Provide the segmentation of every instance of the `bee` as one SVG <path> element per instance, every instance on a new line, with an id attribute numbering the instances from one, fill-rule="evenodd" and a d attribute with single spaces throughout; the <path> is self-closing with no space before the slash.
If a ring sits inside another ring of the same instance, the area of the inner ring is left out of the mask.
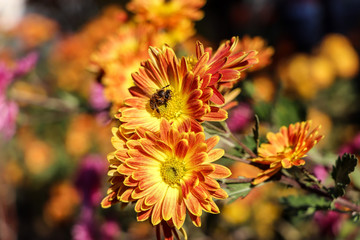
<path id="1" fill-rule="evenodd" d="M 172 95 L 171 96 L 172 92 L 170 89 L 166 89 L 164 88 L 171 86 L 169 85 L 157 90 L 156 93 L 153 94 L 150 99 L 150 108 L 157 111 L 157 113 L 161 113 L 160 112 L 158 107 L 162 105 L 166 105 L 164 106 L 167 107 L 167 102 L 171 99 Z"/>

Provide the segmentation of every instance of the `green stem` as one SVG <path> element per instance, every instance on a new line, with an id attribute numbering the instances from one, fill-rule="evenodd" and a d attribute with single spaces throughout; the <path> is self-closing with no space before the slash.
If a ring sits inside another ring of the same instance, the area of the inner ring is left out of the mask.
<path id="1" fill-rule="evenodd" d="M 246 159 L 237 157 L 227 153 L 226 152 L 223 156 L 232 160 L 240 162 L 247 163 L 247 164 L 251 163 L 251 161 Z"/>
<path id="2" fill-rule="evenodd" d="M 306 191 L 326 198 L 330 200 L 334 200 L 334 202 L 344 207 L 348 208 L 352 211 L 350 212 L 355 212 L 360 213 L 360 206 L 354 203 L 349 200 L 342 197 L 341 197 L 334 199 L 332 197 L 330 194 L 322 189 L 315 188 L 308 186 L 301 182 L 292 178 L 288 177 L 283 174 L 281 177 L 280 182 L 290 185 L 296 188 L 302 189 Z"/>
<path id="3" fill-rule="evenodd" d="M 222 125 L 225 129 L 226 133 L 228 133 L 230 138 L 234 140 L 237 144 L 243 148 L 245 152 L 247 152 L 252 158 L 256 158 L 257 156 L 254 152 L 243 143 L 237 138 L 235 137 L 228 127 L 229 126 L 225 123 L 227 122 L 222 122 Z"/>
<path id="4" fill-rule="evenodd" d="M 228 139 L 235 141 L 240 147 L 244 149 L 245 152 L 249 154 L 252 158 L 256 158 L 257 156 L 254 152 L 243 143 L 237 138 L 236 138 L 230 130 L 225 122 L 220 122 L 223 127 L 225 130 L 219 128 L 208 122 L 204 122 L 203 124 L 207 127 L 212 129 L 216 131 L 221 135 Z"/>
<path id="5" fill-rule="evenodd" d="M 240 183 L 251 183 L 253 180 L 253 178 L 227 178 L 225 179 L 221 179 L 221 183 L 227 184 Z"/>

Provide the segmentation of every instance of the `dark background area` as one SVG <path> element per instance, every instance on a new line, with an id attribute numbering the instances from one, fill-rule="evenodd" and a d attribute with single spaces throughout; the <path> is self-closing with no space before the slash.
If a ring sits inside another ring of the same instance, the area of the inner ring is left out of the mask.
<path id="1" fill-rule="evenodd" d="M 208 0 L 203 9 L 205 17 L 196 24 L 198 33 L 211 41 L 216 43 L 235 35 L 241 36 L 245 34 L 262 36 L 268 40 L 269 44 L 275 46 L 287 40 L 293 43 L 295 49 L 299 51 L 309 51 L 313 46 L 317 44 L 325 34 L 334 32 L 341 33 L 349 37 L 356 48 L 359 48 L 360 42 L 360 1 L 356 0 L 236 0 L 227 0 L 223 1 L 213 0 Z M 96 15 L 105 5 L 114 4 L 124 6 L 128 1 L 121 0 L 117 1 L 111 0 L 69 0 L 65 1 L 57 0 L 28 0 L 28 11 L 38 12 L 54 19 L 60 24 L 61 28 L 64 32 L 68 32 L 75 31 Z"/>

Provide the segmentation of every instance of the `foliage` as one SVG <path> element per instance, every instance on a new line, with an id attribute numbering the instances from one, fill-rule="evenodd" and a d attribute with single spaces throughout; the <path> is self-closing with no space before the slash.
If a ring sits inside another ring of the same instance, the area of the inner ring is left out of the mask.
<path id="1" fill-rule="evenodd" d="M 349 174 L 353 172 L 358 162 L 358 160 L 356 156 L 352 154 L 344 153 L 341 157 L 339 156 L 335 164 L 331 173 L 331 175 L 335 182 L 335 187 L 331 188 L 330 191 L 331 192 L 333 197 L 335 198 L 340 197 L 345 195 L 347 185 L 350 184 L 350 179 Z"/>

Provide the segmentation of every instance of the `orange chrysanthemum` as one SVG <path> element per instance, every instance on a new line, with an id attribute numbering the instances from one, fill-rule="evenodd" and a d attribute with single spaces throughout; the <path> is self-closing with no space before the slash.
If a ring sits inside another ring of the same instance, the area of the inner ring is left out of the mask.
<path id="1" fill-rule="evenodd" d="M 227 119 L 227 112 L 217 107 L 210 105 L 210 99 L 213 94 L 213 89 L 209 87 L 210 75 L 203 79 L 193 73 L 184 58 L 179 61 L 171 47 L 165 46 L 161 49 L 150 47 L 149 51 L 150 59 L 142 63 L 142 68 L 136 73 L 132 75 L 136 86 L 129 89 L 133 97 L 125 100 L 125 107 L 121 109 L 119 118 L 122 123 L 122 127 L 129 132 L 140 126 L 154 132 L 158 132 L 160 127 L 160 122 L 163 117 L 174 126 L 183 130 L 191 130 L 197 132 L 203 130 L 200 123 L 204 121 L 221 121 Z"/>
<path id="2" fill-rule="evenodd" d="M 190 21 L 199 20 L 203 17 L 203 13 L 199 9 L 205 4 L 206 0 L 172 0 L 168 1 L 164 0 L 132 0 L 127 6 L 128 9 L 136 14 L 135 17 L 136 20 L 142 23 L 150 23 L 155 26 L 159 28 L 170 30 L 172 28 L 176 28 L 183 21 Z"/>
<path id="3" fill-rule="evenodd" d="M 181 229 L 187 213 L 196 226 L 200 226 L 202 211 L 219 214 L 219 210 L 213 199 L 227 199 L 227 194 L 215 179 L 226 178 L 231 174 L 229 168 L 213 163 L 224 155 L 223 149 L 213 149 L 220 137 L 212 137 L 206 140 L 204 132 L 182 132 L 172 126 L 163 118 L 159 134 L 155 134 L 142 128 L 138 128 L 131 139 L 126 139 L 122 132 L 122 128 L 114 128 L 114 135 L 112 142 L 117 150 L 107 156 L 110 164 L 109 173 L 111 186 L 108 191 L 108 195 L 102 202 L 102 206 L 106 208 L 118 202 L 125 204 L 133 202 L 137 213 L 138 222 L 150 219 L 152 224 L 158 227 L 165 222 L 171 228 Z"/>
<path id="4" fill-rule="evenodd" d="M 147 50 L 150 42 L 149 35 L 149 29 L 145 27 L 135 25 L 130 22 L 121 26 L 116 33 L 109 36 L 101 45 L 97 51 L 92 54 L 91 59 L 91 66 L 88 68 L 97 75 L 98 80 L 100 80 L 104 86 L 105 98 L 115 105 L 120 106 L 123 104 L 123 100 L 131 96 L 128 90 L 133 85 L 133 81 L 131 77 L 131 73 L 137 70 L 140 62 L 147 58 Z"/>
<path id="5" fill-rule="evenodd" d="M 270 64 L 271 62 L 271 57 L 273 56 L 274 52 L 274 48 L 270 46 L 267 46 L 267 44 L 265 40 L 261 37 L 260 36 L 256 36 L 252 38 L 250 36 L 246 35 L 239 41 L 239 43 L 235 49 L 235 51 L 239 50 L 244 51 L 256 50 L 258 53 L 257 58 L 258 56 L 258 63 L 251 68 L 250 71 L 253 71 L 258 70 Z"/>
<path id="6" fill-rule="evenodd" d="M 109 6 L 103 10 L 101 14 L 86 24 L 81 30 L 74 34 L 67 36 L 56 43 L 53 48 L 51 57 L 52 71 L 57 77 L 58 86 L 68 91 L 75 91 L 80 92 L 84 97 L 89 95 L 90 84 L 92 80 L 89 74 L 86 70 L 89 63 L 89 59 L 91 55 L 99 45 L 107 36 L 115 31 L 126 21 L 127 17 L 125 11 L 115 6 Z"/>
<path id="7" fill-rule="evenodd" d="M 187 39 L 195 34 L 196 30 L 193 21 L 200 20 L 203 16 L 203 12 L 199 10 L 205 3 L 205 0 L 169 0 L 171 1 L 163 0 L 132 0 L 127 6 L 128 9 L 134 13 L 134 21 L 138 24 L 142 26 L 146 25 L 151 28 L 155 38 L 162 43 L 166 43 L 172 46 Z"/>
<path id="8" fill-rule="evenodd" d="M 24 16 L 19 24 L 15 28 L 11 30 L 11 33 L 22 40 L 27 48 L 33 48 L 39 46 L 52 38 L 56 33 L 58 29 L 57 23 L 49 18 L 38 14 L 31 13 Z"/>
<path id="9" fill-rule="evenodd" d="M 233 39 L 223 42 L 214 54 L 211 48 L 205 48 L 201 42 L 197 41 L 196 52 L 196 59 L 192 58 L 187 58 L 188 65 L 193 66 L 192 71 L 203 79 L 209 79 L 208 85 L 213 89 L 214 93 L 210 100 L 219 105 L 224 104 L 224 97 L 219 91 L 219 85 L 226 88 L 232 88 L 238 79 L 239 80 L 242 72 L 251 67 L 258 62 L 257 56 L 257 51 L 253 50 L 240 50 L 237 46 L 239 40 L 238 37 L 231 37 Z"/>
<path id="10" fill-rule="evenodd" d="M 253 162 L 261 164 L 268 165 L 268 169 L 258 175 L 253 182 L 253 184 L 258 184 L 266 180 L 283 168 L 290 168 L 294 166 L 300 166 L 305 164 L 304 158 L 306 153 L 319 141 L 324 137 L 318 133 L 320 126 L 310 130 L 312 121 L 290 124 L 288 128 L 284 126 L 280 128 L 280 132 L 276 133 L 268 133 L 267 136 L 269 143 L 262 144 L 258 150 L 258 157 L 252 159 Z"/>

